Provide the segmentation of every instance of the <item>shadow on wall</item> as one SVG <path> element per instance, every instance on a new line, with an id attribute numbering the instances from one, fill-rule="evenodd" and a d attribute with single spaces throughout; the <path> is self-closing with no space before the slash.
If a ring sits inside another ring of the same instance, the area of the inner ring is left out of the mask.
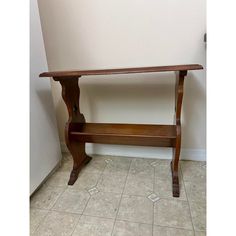
<path id="1" fill-rule="evenodd" d="M 188 148 L 192 148 L 199 147 L 205 148 L 206 139 L 206 135 L 203 136 L 202 134 L 205 134 L 206 126 L 206 95 L 205 86 L 202 85 L 203 82 L 201 77 L 198 78 L 195 73 L 189 73 L 186 80 L 185 85 L 185 92 L 183 100 L 182 121 L 182 146 Z M 203 73 L 205 72 L 200 72 Z"/>
<path id="2" fill-rule="evenodd" d="M 86 101 L 87 106 L 86 113 L 90 122 L 131 123 L 151 123 L 155 124 L 160 123 L 173 122 L 174 100 L 173 102 L 174 90 L 174 86 L 172 86 L 174 79 L 167 75 L 150 74 L 143 76 L 145 75 L 119 75 L 112 78 L 99 77 L 89 79 L 86 81 L 81 80 L 82 89 L 83 93 L 83 97 Z"/>

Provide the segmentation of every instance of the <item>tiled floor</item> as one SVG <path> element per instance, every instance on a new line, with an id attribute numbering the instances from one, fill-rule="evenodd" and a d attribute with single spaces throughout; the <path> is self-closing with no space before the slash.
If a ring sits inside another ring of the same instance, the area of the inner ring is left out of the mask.
<path id="1" fill-rule="evenodd" d="M 50 236 L 50 235 L 61 236 L 132 236 L 206 236 L 206 162 L 181 161 L 181 167 L 180 179 L 181 187 L 181 194 L 180 198 L 172 198 L 171 184 L 170 161 L 106 156 L 94 156 L 93 160 L 83 169 L 76 183 L 72 186 L 68 186 L 67 183 L 72 165 L 71 157 L 67 154 L 64 158 L 61 168 L 48 180 L 40 190 L 35 193 L 31 200 L 31 204 L 30 215 L 31 215 L 30 230 L 32 236 Z"/>

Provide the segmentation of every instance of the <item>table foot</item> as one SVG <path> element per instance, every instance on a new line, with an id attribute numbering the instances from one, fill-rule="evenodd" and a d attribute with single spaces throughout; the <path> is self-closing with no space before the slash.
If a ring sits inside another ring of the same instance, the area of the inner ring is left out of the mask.
<path id="1" fill-rule="evenodd" d="M 173 166 L 171 161 L 171 165 L 172 179 L 172 189 L 173 197 L 179 197 L 180 195 L 179 185 L 179 181 L 178 172 L 173 171 Z"/>
<path id="2" fill-rule="evenodd" d="M 90 162 L 92 158 L 93 157 L 91 157 L 87 155 L 86 156 L 86 157 L 77 168 L 72 170 L 70 176 L 70 178 L 68 182 L 68 185 L 73 185 L 76 181 L 81 170 L 83 166 L 84 166 Z"/>

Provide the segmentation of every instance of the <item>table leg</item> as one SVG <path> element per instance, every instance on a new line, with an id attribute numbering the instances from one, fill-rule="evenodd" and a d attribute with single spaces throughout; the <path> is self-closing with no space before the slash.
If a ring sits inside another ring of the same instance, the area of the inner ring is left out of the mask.
<path id="1" fill-rule="evenodd" d="M 73 127 L 82 127 L 85 122 L 85 119 L 83 115 L 80 111 L 79 103 L 80 91 L 78 83 L 79 77 L 74 77 L 69 79 L 67 78 L 53 78 L 57 81 L 59 80 L 62 87 L 62 96 L 65 103 L 67 107 L 69 118 L 66 124 L 65 129 L 65 141 L 68 148 L 73 158 L 73 168 L 71 172 L 69 180 L 68 185 L 73 185 L 77 179 L 81 168 L 91 160 L 91 157 L 86 154 L 85 149 L 85 143 L 79 142 L 75 142 L 70 139 L 70 132 L 73 131 Z"/>
<path id="2" fill-rule="evenodd" d="M 73 158 L 73 168 L 71 172 L 69 182 L 68 180 L 68 185 L 73 185 L 76 181 L 78 177 L 79 173 L 84 165 L 86 165 L 92 158 L 85 153 L 85 143 L 74 142 L 70 142 L 67 146 L 71 153 Z"/>
<path id="3" fill-rule="evenodd" d="M 187 74 L 187 71 L 181 71 L 177 73 L 176 77 L 175 96 L 175 120 L 177 137 L 176 138 L 175 146 L 173 149 L 173 158 L 171 163 L 172 181 L 172 186 L 173 196 L 178 198 L 180 193 L 179 188 L 179 160 L 181 145 L 181 112 L 183 96 L 184 82 L 184 78 Z"/>

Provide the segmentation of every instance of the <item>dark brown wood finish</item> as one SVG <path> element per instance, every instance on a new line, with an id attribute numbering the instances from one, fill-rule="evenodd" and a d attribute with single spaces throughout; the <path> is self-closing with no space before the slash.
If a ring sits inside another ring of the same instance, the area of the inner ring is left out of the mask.
<path id="1" fill-rule="evenodd" d="M 176 130 L 175 125 L 148 125 L 126 124 L 119 124 L 89 123 L 85 123 L 82 128 L 78 126 L 78 131 L 72 131 L 70 134 L 71 140 L 82 142 L 95 143 L 118 144 L 130 145 L 151 146 L 173 147 L 175 144 L 176 134 Z"/>
<path id="2" fill-rule="evenodd" d="M 79 98 L 80 94 L 80 90 L 78 84 L 78 78 L 74 77 L 71 77 L 71 78 L 67 80 L 62 79 L 61 78 L 60 83 L 62 87 L 62 96 L 67 107 L 68 112 L 69 116 L 68 120 L 65 126 L 65 139 L 67 147 L 72 155 L 73 159 L 73 170 L 71 171 L 70 178 L 68 183 L 69 185 L 73 185 L 76 180 L 77 180 L 79 172 L 84 165 L 88 163 L 91 159 L 85 152 L 85 142 L 76 142 L 70 139 L 70 132 L 73 131 L 75 126 L 77 127 L 81 126 L 85 123 L 85 119 L 83 115 L 83 114 L 80 113 Z"/>
<path id="3" fill-rule="evenodd" d="M 173 156 L 171 164 L 172 177 L 173 195 L 175 197 L 179 197 L 179 177 L 178 172 L 179 164 L 179 160 L 181 145 L 181 112 L 183 96 L 184 86 L 184 79 L 187 74 L 187 71 L 181 71 L 176 73 L 175 96 L 175 118 L 174 122 L 176 127 L 176 141 L 175 145 L 173 149 Z"/>
<path id="4" fill-rule="evenodd" d="M 116 69 L 96 70 L 67 71 L 49 72 L 40 73 L 40 77 L 53 77 L 54 81 L 59 81 L 62 87 L 62 96 L 67 106 L 69 117 L 65 127 L 65 136 L 66 144 L 73 157 L 74 162 L 73 167 L 68 184 L 71 185 L 75 182 L 82 167 L 92 159 L 85 152 L 85 143 L 96 143 L 117 144 L 150 146 L 173 147 L 173 158 L 171 164 L 172 177 L 173 197 L 179 197 L 179 177 L 178 173 L 181 144 L 181 112 L 183 96 L 184 80 L 188 70 L 199 70 L 204 68 L 201 65 L 195 64 L 190 65 L 162 66 L 152 67 Z M 176 72 L 175 101 L 175 114 L 174 125 L 157 125 L 135 124 L 119 124 L 97 123 L 86 123 L 84 116 L 80 111 L 79 100 L 80 92 L 78 83 L 80 76 L 95 75 L 124 74 L 133 73 L 165 72 L 169 71 Z"/>
<path id="5" fill-rule="evenodd" d="M 54 79 L 56 80 L 60 80 L 60 78 L 64 78 L 68 77 L 69 78 L 74 77 L 78 77 L 88 75 L 100 75 L 119 74 L 140 73 L 162 72 L 184 71 L 191 70 L 199 70 L 204 68 L 200 65 L 196 64 L 191 64 L 189 65 L 182 65 L 166 66 L 148 67 L 128 68 L 109 69 L 97 70 L 91 70 L 71 71 L 65 71 L 45 72 L 41 74 L 40 73 L 40 77 L 58 77 Z"/>

